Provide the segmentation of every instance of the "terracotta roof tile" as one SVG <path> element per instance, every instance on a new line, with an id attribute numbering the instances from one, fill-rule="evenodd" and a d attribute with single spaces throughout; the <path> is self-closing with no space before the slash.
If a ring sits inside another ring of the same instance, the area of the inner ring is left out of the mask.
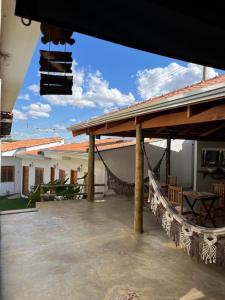
<path id="1" fill-rule="evenodd" d="M 118 109 L 108 113 L 104 114 L 105 117 L 105 115 L 109 116 L 117 111 L 122 111 L 136 106 L 141 105 L 144 103 L 156 103 L 162 100 L 168 101 L 166 100 L 170 98 L 170 97 L 179 96 L 177 95 L 188 93 L 186 92 L 196 91 L 199 89 L 206 87 L 208 87 L 215 84 L 224 83 L 225 85 L 225 74 L 224 74 L 212 78 L 205 81 L 203 81 L 193 84 L 189 86 L 184 87 L 168 93 L 158 96 L 142 101 L 136 102 L 136 103 L 124 108 Z M 100 115 L 102 116 L 96 117 L 96 121 L 99 117 L 100 118 L 104 115 Z M 85 121 L 84 120 L 84 124 L 89 122 L 89 120 Z"/>
<path id="2" fill-rule="evenodd" d="M 88 150 L 88 141 L 86 142 L 77 143 L 71 144 L 66 144 L 49 148 L 48 149 L 48 150 L 55 151 L 77 152 L 87 152 Z M 108 139 L 96 140 L 95 142 L 97 146 L 103 146 L 104 144 L 105 148 L 107 145 L 117 145 L 120 141 L 121 143 L 121 139 L 109 138 Z"/>
<path id="3" fill-rule="evenodd" d="M 140 103 L 153 101 L 156 102 L 161 100 L 162 99 L 166 99 L 170 97 L 171 97 L 188 92 L 197 90 L 206 87 L 210 87 L 208 86 L 220 83 L 225 83 L 225 74 L 224 74 L 212 78 L 205 81 L 202 81 L 176 90 L 159 96 L 151 98 Z"/>
<path id="4" fill-rule="evenodd" d="M 45 151 L 62 152 L 77 152 L 84 153 L 88 152 L 88 142 L 81 142 L 83 143 L 65 144 L 58 146 L 48 148 L 39 150 L 29 151 L 23 152 L 19 154 L 21 155 L 40 155 L 41 153 Z M 96 144 L 98 148 L 99 151 L 109 150 L 121 148 L 135 145 L 137 141 L 133 140 L 130 141 L 122 139 L 116 139 L 110 138 L 108 139 L 96 140 Z M 145 142 L 149 142 L 157 139 L 145 139 Z"/>
<path id="5" fill-rule="evenodd" d="M 39 155 L 41 152 L 41 150 L 29 150 L 31 151 L 26 151 L 18 153 L 21 155 Z"/>
<path id="6" fill-rule="evenodd" d="M 2 143 L 1 150 L 2 151 L 4 152 L 14 150 L 25 148 L 33 147 L 34 146 L 43 145 L 60 141 L 63 139 L 61 138 L 44 138 L 40 139 L 35 139 L 23 140 L 19 140 L 14 142 L 10 142 Z"/>

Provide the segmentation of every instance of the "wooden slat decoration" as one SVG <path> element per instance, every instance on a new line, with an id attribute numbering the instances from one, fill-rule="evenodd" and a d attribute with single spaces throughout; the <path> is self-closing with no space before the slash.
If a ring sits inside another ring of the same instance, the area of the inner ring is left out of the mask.
<path id="1" fill-rule="evenodd" d="M 55 75 L 45 74 L 41 73 L 41 77 L 40 84 L 43 85 L 47 84 L 48 86 L 49 84 L 52 85 L 69 86 L 71 86 L 72 88 L 73 82 L 73 76 L 65 76 Z"/>
<path id="2" fill-rule="evenodd" d="M 58 62 L 56 61 L 63 62 L 71 62 L 73 61 L 72 56 L 72 52 L 68 52 L 54 51 L 48 51 L 40 50 L 40 58 L 42 58 L 46 60 L 53 61 Z"/>
<path id="3" fill-rule="evenodd" d="M 70 64 L 73 62 L 64 60 L 59 60 L 55 61 L 46 59 L 41 57 L 39 61 L 39 63 L 41 66 L 44 65 L 49 64 L 53 64 L 58 63 L 63 64 L 67 65 L 65 64 Z"/>
<path id="4" fill-rule="evenodd" d="M 56 45 L 60 44 L 65 45 L 63 44 L 67 43 L 71 45 L 74 44 L 75 40 L 72 38 L 71 37 L 73 33 L 73 31 L 72 30 L 63 28 L 48 24 L 44 23 L 41 23 L 41 27 L 40 28 L 43 35 L 41 39 L 44 44 L 49 43 L 47 42 L 52 42 Z"/>
<path id="5" fill-rule="evenodd" d="M 40 95 L 72 95 L 72 86 L 68 86 L 46 85 L 41 85 L 40 88 Z"/>
<path id="6" fill-rule="evenodd" d="M 64 75 L 66 73 L 72 73 L 72 53 L 70 52 L 52 51 L 48 51 L 40 50 L 40 70 L 41 74 L 40 85 L 40 95 L 72 95 L 73 76 Z M 60 74 L 57 75 L 53 73 L 65 73 L 60 75 Z"/>
<path id="7" fill-rule="evenodd" d="M 43 72 L 51 72 L 68 73 L 72 73 L 72 63 L 60 63 L 52 62 L 45 60 L 47 61 L 40 60 L 40 71 Z"/>

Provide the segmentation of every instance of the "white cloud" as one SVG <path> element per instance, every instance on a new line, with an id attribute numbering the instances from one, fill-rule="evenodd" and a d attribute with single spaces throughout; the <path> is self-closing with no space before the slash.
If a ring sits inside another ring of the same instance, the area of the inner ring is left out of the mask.
<path id="1" fill-rule="evenodd" d="M 53 128 L 58 130 L 61 131 L 62 131 L 66 130 L 66 127 L 60 124 L 55 124 L 54 123 Z"/>
<path id="2" fill-rule="evenodd" d="M 33 84 L 29 86 L 28 85 L 28 90 L 32 91 L 34 94 L 38 94 L 40 89 L 39 84 Z"/>
<path id="3" fill-rule="evenodd" d="M 23 95 L 19 95 L 18 98 L 19 99 L 29 101 L 30 99 L 30 95 L 27 93 Z"/>
<path id="4" fill-rule="evenodd" d="M 70 122 L 76 122 L 76 118 L 72 118 L 71 117 Z"/>
<path id="5" fill-rule="evenodd" d="M 94 73 L 89 72 L 85 74 L 84 70 L 77 69 L 77 64 L 74 60 L 73 65 L 73 95 L 43 95 L 42 97 L 50 103 L 51 105 L 68 106 L 68 105 L 80 107 L 89 107 L 93 108 L 98 106 L 104 108 L 109 108 L 115 106 L 119 106 L 130 105 L 135 101 L 134 97 L 132 93 L 124 94 L 116 88 L 112 88 L 109 86 L 109 82 L 104 79 L 99 70 Z M 39 86 L 35 84 L 32 85 L 27 88 L 37 94 L 39 90 Z"/>
<path id="6" fill-rule="evenodd" d="M 50 105 L 48 104 L 43 104 L 39 102 L 35 102 L 37 103 L 33 103 L 28 106 L 24 106 L 21 108 L 28 111 L 27 114 L 33 118 L 35 119 L 40 118 L 48 118 L 50 116 L 49 113 L 52 110 Z"/>
<path id="7" fill-rule="evenodd" d="M 14 120 L 26 120 L 27 118 L 26 114 L 25 114 L 19 110 L 15 109 L 13 111 Z"/>
<path id="8" fill-rule="evenodd" d="M 135 100 L 135 99 L 132 93 L 124 94 L 123 94 L 116 88 L 111 88 L 109 87 L 109 83 L 103 78 L 101 73 L 98 71 L 94 73 L 90 73 L 88 76 L 88 88 L 87 92 L 82 96 L 92 101 L 102 108 L 110 108 L 114 106 L 122 106 L 127 105 L 125 106 L 132 104 Z"/>
<path id="9" fill-rule="evenodd" d="M 50 133 L 55 131 L 54 128 L 37 128 L 34 130 L 38 133 Z"/>
<path id="10" fill-rule="evenodd" d="M 137 85 L 138 91 L 142 99 L 146 99 L 161 95 L 169 92 L 192 84 L 198 82 L 202 80 L 203 67 L 192 63 L 188 63 L 187 66 L 182 66 L 176 63 L 172 63 L 167 66 L 163 68 L 161 67 L 150 69 L 139 70 L 136 75 L 137 77 Z M 214 77 L 218 75 L 213 68 L 207 68 L 207 79 Z"/>

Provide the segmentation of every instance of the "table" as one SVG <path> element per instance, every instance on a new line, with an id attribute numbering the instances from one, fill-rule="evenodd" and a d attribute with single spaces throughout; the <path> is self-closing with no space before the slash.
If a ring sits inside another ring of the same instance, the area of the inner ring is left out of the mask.
<path id="1" fill-rule="evenodd" d="M 206 192 L 185 191 L 184 190 L 183 194 L 186 201 L 194 216 L 197 217 L 199 214 L 195 212 L 194 208 L 197 202 L 200 202 L 206 213 L 203 226 L 207 220 L 208 219 L 210 220 L 214 227 L 218 227 L 216 225 L 216 223 L 211 214 L 212 210 L 214 207 L 216 200 L 219 200 L 219 196 L 217 194 Z M 190 203 L 190 199 L 193 200 L 193 203 Z"/>

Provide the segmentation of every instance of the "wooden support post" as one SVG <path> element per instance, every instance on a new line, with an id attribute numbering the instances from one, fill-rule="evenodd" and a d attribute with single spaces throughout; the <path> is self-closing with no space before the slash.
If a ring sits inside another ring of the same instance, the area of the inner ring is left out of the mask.
<path id="1" fill-rule="evenodd" d="M 143 181 L 144 177 L 143 174 L 144 170 L 143 163 L 143 152 L 141 142 L 142 144 L 142 131 L 141 124 L 137 124 L 136 127 L 136 139 L 135 170 L 135 185 L 134 206 L 134 232 L 137 233 L 142 233 L 143 231 Z"/>
<path id="2" fill-rule="evenodd" d="M 166 156 L 166 182 L 168 185 L 168 178 L 170 174 L 170 162 L 171 146 L 171 140 L 169 137 L 167 140 Z"/>
<path id="3" fill-rule="evenodd" d="M 91 202 L 94 201 L 94 154 L 95 140 L 95 136 L 91 134 L 89 136 L 89 142 L 88 159 L 88 167 L 87 184 L 87 200 Z"/>

